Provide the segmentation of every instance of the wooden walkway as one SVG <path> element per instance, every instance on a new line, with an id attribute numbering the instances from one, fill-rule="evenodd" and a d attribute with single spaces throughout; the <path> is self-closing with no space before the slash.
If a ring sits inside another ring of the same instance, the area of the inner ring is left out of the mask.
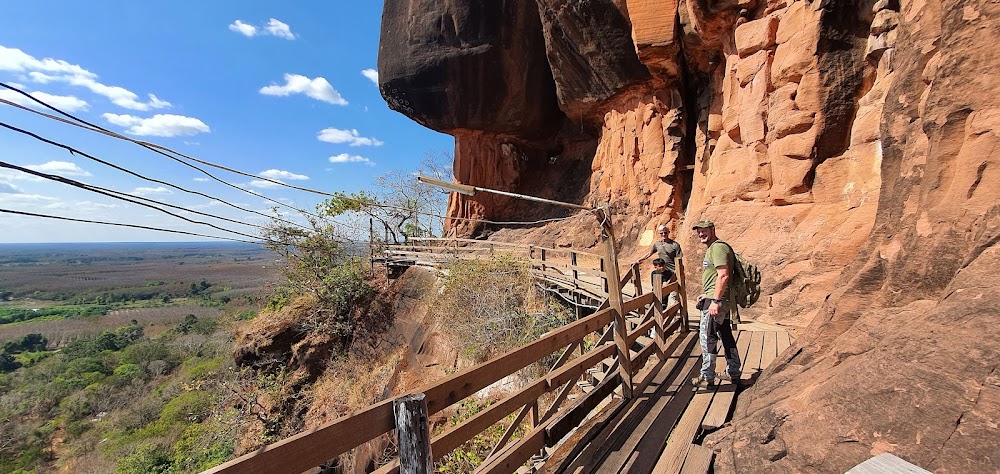
<path id="1" fill-rule="evenodd" d="M 719 428 L 729 419 L 734 402 L 740 392 L 730 382 L 724 382 L 713 391 L 693 388 L 691 379 L 698 376 L 701 362 L 697 333 L 678 333 L 671 341 L 672 355 L 661 361 L 651 361 L 646 372 L 637 378 L 640 389 L 632 400 L 618 400 L 588 422 L 584 423 L 556 449 L 537 471 L 549 473 L 654 473 L 707 472 L 712 460 L 712 451 L 697 444 L 701 434 Z M 788 332 L 775 327 L 750 323 L 737 333 L 737 344 L 743 365 L 743 387 L 751 386 L 759 375 L 792 342 Z M 717 359 L 717 373 L 725 369 L 725 358 Z"/>

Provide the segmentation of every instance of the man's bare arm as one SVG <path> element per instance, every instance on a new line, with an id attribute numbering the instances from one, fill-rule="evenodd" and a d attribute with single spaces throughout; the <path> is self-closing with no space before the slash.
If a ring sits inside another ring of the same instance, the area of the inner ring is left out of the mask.
<path id="1" fill-rule="evenodd" d="M 728 266 L 716 266 L 718 275 L 715 288 L 714 299 L 721 300 L 724 298 L 730 276 L 730 271 Z"/>

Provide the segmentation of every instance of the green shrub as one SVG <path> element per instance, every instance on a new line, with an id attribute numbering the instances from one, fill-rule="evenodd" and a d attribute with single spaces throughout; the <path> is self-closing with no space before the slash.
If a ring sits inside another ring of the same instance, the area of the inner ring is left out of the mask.
<path id="1" fill-rule="evenodd" d="M 121 474 L 148 474 L 165 473 L 169 471 L 171 467 L 170 453 L 165 447 L 149 443 L 141 445 L 132 453 L 120 459 L 116 466 L 116 473 Z"/>
<path id="2" fill-rule="evenodd" d="M 434 295 L 430 311 L 441 321 L 448 321 L 443 327 L 461 347 L 464 354 L 478 361 L 485 360 L 511 349 L 530 342 L 551 328 L 564 324 L 570 316 L 565 307 L 548 301 L 532 283 L 529 261 L 507 256 L 499 256 L 484 260 L 459 261 L 449 266 L 439 295 Z"/>

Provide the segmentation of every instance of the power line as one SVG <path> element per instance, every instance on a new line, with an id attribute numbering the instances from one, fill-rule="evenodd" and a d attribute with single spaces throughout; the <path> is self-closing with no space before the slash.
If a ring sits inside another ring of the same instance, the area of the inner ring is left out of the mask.
<path id="1" fill-rule="evenodd" d="M 214 224 L 191 219 L 152 205 L 130 198 L 114 194 L 118 192 L 106 192 L 81 182 L 68 178 L 56 175 L 50 175 L 0 161 L 0 167 L 11 169 L 43 178 L 59 182 L 75 187 L 93 192 L 131 203 L 147 207 L 194 224 L 206 225 L 217 230 L 231 233 L 245 237 L 254 238 L 259 238 L 253 235 L 220 227 Z"/>
<path id="2" fill-rule="evenodd" d="M 307 228 L 300 224 L 285 220 L 275 216 L 270 216 L 261 212 L 245 208 L 222 199 L 197 191 L 190 190 L 168 182 L 145 176 L 101 159 L 81 151 L 73 147 L 48 139 L 29 131 L 18 128 L 0 121 L 0 126 L 31 137 L 43 142 L 66 150 L 72 155 L 78 155 L 89 159 L 147 181 L 167 186 L 188 193 L 198 195 L 213 200 L 218 201 L 237 209 L 259 215 L 269 219 L 274 219 L 287 224 L 300 227 L 305 229 Z"/>
<path id="3" fill-rule="evenodd" d="M 97 133 L 136 144 L 201 172 L 215 180 L 232 187 L 290 208 L 307 215 L 323 219 L 319 216 L 234 185 L 218 178 L 202 169 L 168 154 L 170 153 L 201 164 L 288 188 L 343 200 L 364 206 L 403 211 L 426 216 L 457 221 L 510 226 L 515 225 L 522 226 L 535 225 L 564 220 L 573 216 L 532 221 L 494 221 L 481 219 L 444 216 L 420 210 L 387 204 L 372 200 L 363 200 L 352 198 L 342 193 L 331 193 L 289 184 L 276 180 L 256 175 L 196 158 L 176 151 L 167 147 L 153 143 L 135 139 L 114 132 L 75 116 L 43 101 L 19 89 L 1 82 L 0 86 L 18 93 L 39 104 L 79 123 L 74 122 L 20 105 L 3 99 L 0 102 L 47 118 Z M 337 224 L 365 233 L 365 230 L 327 218 Z"/>
<path id="4" fill-rule="evenodd" d="M 134 228 L 187 235 L 246 243 L 257 244 L 261 244 L 261 241 L 251 241 L 233 238 L 195 233 L 191 232 L 132 224 L 108 222 L 58 216 L 40 214 L 28 212 L 5 209 L 0 209 L 0 212 L 19 215 L 69 221 L 96 224 Z"/>

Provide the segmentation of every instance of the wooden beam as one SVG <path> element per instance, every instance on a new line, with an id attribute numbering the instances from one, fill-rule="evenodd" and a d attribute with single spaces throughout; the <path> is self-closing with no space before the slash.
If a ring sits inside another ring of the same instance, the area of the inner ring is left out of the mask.
<path id="1" fill-rule="evenodd" d="M 500 379 L 537 361 L 558 349 L 564 347 L 609 324 L 615 316 L 612 310 L 604 310 L 550 332 L 533 342 L 511 351 L 499 357 L 473 367 L 463 370 L 444 379 L 430 384 L 419 390 L 427 395 L 428 410 L 430 414 L 434 414 L 488 386 Z"/>
<path id="2" fill-rule="evenodd" d="M 684 464 L 680 474 L 707 474 L 711 466 L 714 455 L 713 450 L 700 445 L 690 445 Z"/>
<path id="3" fill-rule="evenodd" d="M 394 400 L 387 400 L 350 415 L 346 416 L 313 430 L 305 431 L 204 471 L 209 474 L 223 473 L 228 474 L 244 473 L 249 474 L 260 474 L 302 472 L 315 467 L 395 428 L 394 418 L 392 408 Z"/>
<path id="4" fill-rule="evenodd" d="M 515 471 L 534 454 L 540 451 L 545 447 L 546 436 L 545 423 L 533 429 L 516 443 L 509 446 L 495 456 L 486 460 L 486 462 L 475 471 L 476 473 L 487 474 L 509 474 Z"/>
<path id="5" fill-rule="evenodd" d="M 632 312 L 652 303 L 655 299 L 654 293 L 646 293 L 623 303 L 622 308 L 622 314 L 626 315 Z"/>

